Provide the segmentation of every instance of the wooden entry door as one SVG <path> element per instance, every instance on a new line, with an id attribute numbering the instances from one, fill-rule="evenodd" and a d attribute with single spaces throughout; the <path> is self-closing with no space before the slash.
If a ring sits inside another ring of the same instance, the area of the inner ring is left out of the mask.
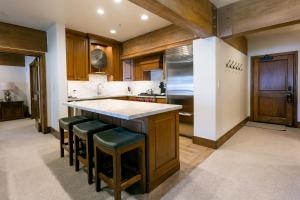
<path id="1" fill-rule="evenodd" d="M 294 77 L 295 69 L 295 54 L 291 53 L 291 54 L 274 55 L 261 57 L 257 57 L 253 58 L 253 77 L 252 112 L 252 116 L 254 121 L 278 124 L 289 125 L 289 126 L 293 125 L 294 115 L 295 91 Z"/>
<path id="2" fill-rule="evenodd" d="M 31 99 L 31 118 L 36 120 L 36 127 L 38 131 L 41 131 L 40 116 L 40 95 L 39 76 L 39 60 L 37 57 L 30 65 L 30 81 Z"/>

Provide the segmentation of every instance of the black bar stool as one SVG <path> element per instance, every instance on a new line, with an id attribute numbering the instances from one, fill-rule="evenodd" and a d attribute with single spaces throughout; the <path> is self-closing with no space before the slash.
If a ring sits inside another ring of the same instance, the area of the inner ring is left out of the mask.
<path id="1" fill-rule="evenodd" d="M 73 125 L 85 122 L 90 120 L 87 117 L 83 116 L 71 116 L 73 117 L 69 117 L 63 118 L 59 120 L 60 138 L 60 145 L 61 157 L 64 157 L 64 149 L 69 152 L 69 163 L 71 167 L 73 164 L 73 152 L 74 154 L 73 145 Z M 69 131 L 68 132 L 68 141 L 69 142 L 65 143 L 65 134 L 65 130 Z"/>
<path id="2" fill-rule="evenodd" d="M 143 193 L 145 190 L 146 185 L 145 154 L 145 135 L 136 133 L 120 128 L 114 128 L 100 133 L 94 134 L 94 143 L 95 165 L 95 174 L 96 190 L 97 192 L 101 190 L 101 185 L 100 181 L 103 180 L 110 187 L 114 189 L 114 194 L 115 200 L 121 200 L 121 191 L 138 182 L 139 182 Z M 132 165 L 129 161 L 131 159 L 138 163 Z M 135 154 L 130 155 L 129 153 L 136 153 L 137 156 L 134 156 Z"/>
<path id="3" fill-rule="evenodd" d="M 110 124 L 107 124 L 97 120 L 92 120 L 94 121 L 90 121 L 74 125 L 73 128 L 73 132 L 75 137 L 74 141 L 75 151 L 75 171 L 79 171 L 79 161 L 84 164 L 87 168 L 88 178 L 88 183 L 91 184 L 93 183 L 93 160 L 94 154 L 93 149 L 93 134 L 96 133 L 110 129 L 114 128 L 114 125 Z"/>

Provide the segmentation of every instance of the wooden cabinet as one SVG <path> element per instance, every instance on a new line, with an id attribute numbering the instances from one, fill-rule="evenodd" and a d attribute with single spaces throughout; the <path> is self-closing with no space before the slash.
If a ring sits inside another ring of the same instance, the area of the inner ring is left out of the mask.
<path id="1" fill-rule="evenodd" d="M 167 99 L 165 98 L 157 98 L 147 97 L 133 96 L 129 96 L 128 99 L 130 101 L 137 101 L 146 102 L 161 103 L 165 104 L 167 103 Z"/>
<path id="2" fill-rule="evenodd" d="M 0 102 L 0 121 L 4 121 L 20 119 L 24 118 L 24 105 L 23 101 L 18 101 L 14 102 Z"/>
<path id="3" fill-rule="evenodd" d="M 165 98 L 157 98 L 156 101 L 156 103 L 160 103 L 167 104 L 167 99 Z"/>
<path id="4" fill-rule="evenodd" d="M 151 80 L 151 71 L 159 70 L 163 70 L 163 63 L 162 54 L 158 54 L 158 55 L 142 57 L 134 60 L 135 65 L 134 68 L 134 80 L 136 81 Z"/>
<path id="5" fill-rule="evenodd" d="M 102 73 L 108 75 L 108 80 L 113 81 L 118 81 L 122 80 L 122 71 L 120 63 L 120 43 L 112 39 L 107 38 L 91 34 L 83 33 L 68 29 L 66 31 L 66 45 L 67 67 L 67 80 L 78 80 L 83 81 L 88 80 L 88 74 L 98 73 Z M 100 69 L 93 68 L 91 65 L 91 51 L 97 48 L 102 49 L 105 53 L 107 57 L 107 65 Z"/>
<path id="6" fill-rule="evenodd" d="M 67 79 L 70 80 L 79 80 L 81 81 L 88 80 L 88 40 L 86 37 L 82 36 L 75 35 L 70 33 L 67 33 L 66 38 L 66 46 L 67 66 Z"/>
<path id="7" fill-rule="evenodd" d="M 131 120 L 126 120 L 96 113 L 92 113 L 87 111 L 81 110 L 81 114 L 85 116 L 118 126 L 129 130 L 135 132 L 145 135 L 146 151 L 146 178 L 147 192 L 150 192 L 163 182 L 169 177 L 173 174 L 180 169 L 179 154 L 179 116 L 178 111 L 173 111 L 154 115 L 137 119 Z M 71 111 L 74 108 L 70 108 Z"/>
<path id="8" fill-rule="evenodd" d="M 90 34 L 88 34 L 89 40 L 89 46 L 90 50 L 89 52 L 90 56 L 92 51 L 97 48 L 102 50 L 106 55 L 107 59 L 107 64 L 102 68 L 100 70 L 95 68 L 90 64 L 90 67 L 89 72 L 93 74 L 94 73 L 102 73 L 107 75 L 109 81 L 119 81 L 123 80 L 122 69 L 122 68 L 120 60 L 120 44 L 119 42 L 112 39 L 99 36 Z"/>

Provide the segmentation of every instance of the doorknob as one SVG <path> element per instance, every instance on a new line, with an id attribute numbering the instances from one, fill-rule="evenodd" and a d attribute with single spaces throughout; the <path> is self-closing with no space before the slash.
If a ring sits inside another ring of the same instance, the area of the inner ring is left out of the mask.
<path id="1" fill-rule="evenodd" d="M 287 102 L 289 103 L 293 103 L 293 97 L 292 88 L 290 85 L 288 88 L 288 92 L 286 98 L 287 96 Z"/>

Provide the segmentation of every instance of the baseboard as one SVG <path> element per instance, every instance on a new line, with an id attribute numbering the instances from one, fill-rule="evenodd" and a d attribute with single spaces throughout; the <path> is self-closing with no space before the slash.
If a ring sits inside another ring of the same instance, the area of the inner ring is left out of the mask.
<path id="1" fill-rule="evenodd" d="M 55 129 L 51 127 L 48 127 L 48 133 L 51 133 L 55 138 L 60 139 L 60 135 L 58 131 Z"/>
<path id="2" fill-rule="evenodd" d="M 237 131 L 243 127 L 243 125 L 249 121 L 249 117 L 248 117 L 239 123 L 237 125 L 227 132 L 221 137 L 216 141 L 199 137 L 195 136 L 193 136 L 193 143 L 196 144 L 207 147 L 215 149 L 217 149 L 221 146 L 233 136 Z"/>

